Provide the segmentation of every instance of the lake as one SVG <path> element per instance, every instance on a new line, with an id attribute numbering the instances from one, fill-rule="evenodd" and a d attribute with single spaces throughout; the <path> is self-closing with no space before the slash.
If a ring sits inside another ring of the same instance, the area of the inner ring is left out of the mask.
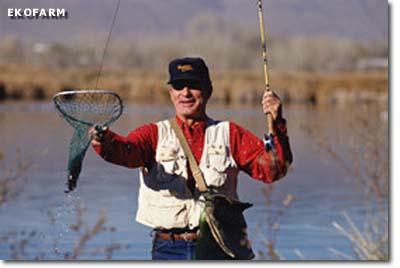
<path id="1" fill-rule="evenodd" d="M 0 259 L 6 260 L 19 259 L 62 259 L 73 251 L 85 231 L 93 227 L 103 214 L 106 221 L 100 232 L 84 243 L 84 250 L 79 252 L 78 259 L 103 259 L 110 257 L 115 260 L 147 260 L 151 258 L 151 229 L 137 223 L 134 219 L 137 206 L 138 182 L 138 169 L 128 169 L 105 162 L 89 148 L 76 192 L 64 194 L 68 144 L 72 134 L 72 128 L 58 116 L 51 102 L 0 102 L 0 150 L 5 156 L 0 162 L 1 174 L 14 167 L 18 147 L 24 160 L 33 164 L 25 175 L 18 196 L 0 206 Z M 252 179 L 242 172 L 239 178 L 239 195 L 241 200 L 255 204 L 245 213 L 249 228 L 249 234 L 258 259 L 262 259 L 267 252 L 268 220 L 279 212 L 284 198 L 290 193 L 295 199 L 291 205 L 284 209 L 278 220 L 280 229 L 276 234 L 275 248 L 282 260 L 338 260 L 342 259 L 333 253 L 331 248 L 354 257 L 350 242 L 331 225 L 333 221 L 346 225 L 342 212 L 346 212 L 360 228 L 365 217 L 365 202 L 362 187 L 322 150 L 316 145 L 316 137 L 308 133 L 304 128 L 316 128 L 319 138 L 324 135 L 338 142 L 334 146 L 347 162 L 347 135 L 355 129 L 343 123 L 355 111 L 346 107 L 332 106 L 321 108 L 303 105 L 289 105 L 284 107 L 284 115 L 288 122 L 288 130 L 295 162 L 286 177 L 274 184 L 272 203 L 267 206 L 263 190 L 265 185 Z M 111 129 L 125 135 L 132 129 L 144 123 L 157 121 L 173 115 L 173 109 L 167 105 L 147 105 L 130 103 L 126 105 L 124 113 Z M 249 129 L 260 137 L 264 130 L 265 118 L 258 107 L 228 107 L 210 106 L 208 113 L 212 118 L 232 120 Z M 387 115 L 384 107 L 379 109 L 381 119 L 376 126 L 387 132 Z M 382 153 L 387 153 L 387 140 Z"/>

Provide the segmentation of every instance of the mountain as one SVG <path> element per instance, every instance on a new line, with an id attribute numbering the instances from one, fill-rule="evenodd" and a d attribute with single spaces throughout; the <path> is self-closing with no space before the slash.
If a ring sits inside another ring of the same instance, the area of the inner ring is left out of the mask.
<path id="1" fill-rule="evenodd" d="M 328 35 L 366 42 L 373 40 L 388 40 L 389 5 L 387 1 L 383 0 L 264 0 L 264 8 L 267 27 L 270 34 L 277 36 L 291 36 Z M 116 0 L 0 0 L 0 36 L 9 34 L 22 38 L 37 41 L 57 41 L 62 42 L 87 34 L 108 33 L 117 1 Z M 195 18 L 203 17 L 218 17 L 225 28 L 233 29 L 238 25 L 243 28 L 258 29 L 258 22 L 256 0 L 125 0 L 121 0 L 120 7 L 114 30 L 114 37 L 126 37 L 132 39 L 139 39 L 144 34 L 170 35 L 184 32 Z M 7 8 L 65 8 L 68 13 L 68 18 L 59 20 L 45 19 L 11 19 L 7 17 Z"/>

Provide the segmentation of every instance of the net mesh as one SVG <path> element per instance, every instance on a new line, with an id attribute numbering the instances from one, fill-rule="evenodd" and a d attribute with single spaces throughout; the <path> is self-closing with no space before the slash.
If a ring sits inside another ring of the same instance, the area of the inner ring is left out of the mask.
<path id="1" fill-rule="evenodd" d="M 88 147 L 89 147 L 91 140 L 88 134 L 89 129 L 94 126 L 108 126 L 118 119 L 122 113 L 123 107 L 122 102 L 119 96 L 111 91 L 99 90 L 84 90 L 80 91 L 72 91 L 60 92 L 53 97 L 54 104 L 60 115 L 75 129 L 69 145 L 68 166 L 67 165 L 68 175 L 67 188 L 66 192 L 72 191 L 75 187 L 82 169 L 82 164 Z"/>

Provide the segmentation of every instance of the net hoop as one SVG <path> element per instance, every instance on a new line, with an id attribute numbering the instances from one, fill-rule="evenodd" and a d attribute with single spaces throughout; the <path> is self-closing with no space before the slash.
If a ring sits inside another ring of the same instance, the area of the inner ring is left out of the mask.
<path id="1" fill-rule="evenodd" d="M 107 125 L 112 123 L 120 117 L 123 112 L 123 104 L 122 100 L 119 95 L 114 92 L 110 90 L 93 90 L 87 89 L 89 90 L 75 90 L 63 91 L 58 93 L 54 95 L 52 99 L 56 107 L 57 111 L 59 111 L 62 115 L 63 116 L 75 122 L 89 126 L 93 126 L 93 122 L 88 122 L 74 117 L 65 112 L 63 108 L 61 106 L 59 100 L 58 102 L 59 97 L 71 95 L 71 96 L 79 94 L 106 94 L 114 96 L 117 100 L 121 108 L 119 110 L 117 115 L 103 125 Z"/>

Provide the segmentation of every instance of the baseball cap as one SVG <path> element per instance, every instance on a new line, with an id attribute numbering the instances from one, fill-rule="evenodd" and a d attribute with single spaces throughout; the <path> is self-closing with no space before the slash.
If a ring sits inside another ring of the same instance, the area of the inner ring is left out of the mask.
<path id="1" fill-rule="evenodd" d="M 201 82 L 206 84 L 211 83 L 208 68 L 202 58 L 184 57 L 186 58 L 179 58 L 172 60 L 169 64 L 169 75 L 170 77 L 167 83 L 170 84 L 176 81 L 181 80 L 193 80 Z"/>

